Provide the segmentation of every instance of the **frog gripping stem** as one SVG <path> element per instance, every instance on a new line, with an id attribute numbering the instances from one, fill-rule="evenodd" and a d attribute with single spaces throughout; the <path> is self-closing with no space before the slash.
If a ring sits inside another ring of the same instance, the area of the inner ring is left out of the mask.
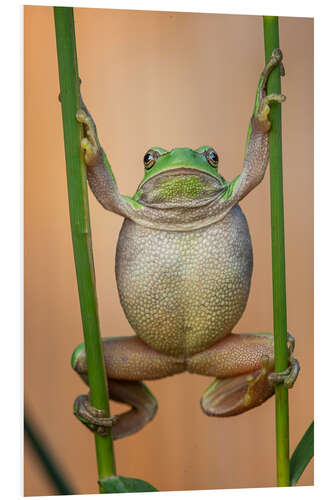
<path id="1" fill-rule="evenodd" d="M 289 333 L 289 366 L 284 372 L 278 374 L 273 371 L 274 367 L 273 334 L 234 334 L 219 343 L 211 353 L 194 356 L 191 365 L 191 371 L 207 375 L 214 374 L 217 378 L 204 393 L 201 399 L 201 406 L 204 412 L 211 416 L 226 417 L 240 414 L 258 406 L 274 394 L 276 384 L 283 384 L 287 387 L 292 387 L 299 373 L 299 363 L 293 358 L 294 340 Z M 242 360 L 236 363 L 237 358 Z M 213 360 L 209 356 L 213 354 Z M 230 369 L 231 363 L 234 368 Z"/>
<path id="2" fill-rule="evenodd" d="M 271 123 L 269 119 L 270 107 L 270 103 L 276 102 L 281 103 L 286 100 L 286 96 L 275 93 L 267 94 L 267 85 L 269 76 L 274 68 L 279 65 L 281 66 L 283 56 L 280 49 L 275 49 L 265 66 L 260 78 L 258 86 L 253 117 L 253 121 L 252 125 L 255 130 L 267 133 L 271 127 Z M 284 73 L 284 67 L 283 69 L 283 75 Z"/>
<path id="3" fill-rule="evenodd" d="M 89 351 L 89 367 L 91 396 L 92 404 L 105 412 L 105 417 L 109 415 L 107 389 L 100 337 L 92 249 L 88 203 L 86 184 L 86 168 L 82 159 L 80 147 L 80 141 L 82 137 L 82 127 L 74 118 L 80 104 L 80 86 L 76 53 L 74 17 L 73 8 L 63 7 L 54 7 L 54 13 L 62 113 L 64 136 L 68 192 L 72 238 L 77 281 L 81 308 L 81 316 L 85 342 Z M 95 432 L 95 439 L 98 470 L 98 478 L 101 480 L 116 473 L 115 462 L 110 434 L 103 437 Z M 104 493 L 104 489 L 100 486 L 100 491 Z"/>
<path id="4" fill-rule="evenodd" d="M 91 405 L 89 395 L 81 395 L 76 398 L 74 405 L 74 415 L 85 425 L 94 432 L 96 432 L 103 437 L 109 435 L 109 430 L 118 420 L 117 416 L 107 417 L 104 410 L 100 410 L 96 408 Z"/>
<path id="5" fill-rule="evenodd" d="M 81 141 L 81 147 L 84 152 L 85 161 L 87 166 L 93 165 L 96 161 L 99 149 L 100 149 L 98 142 L 95 125 L 85 106 L 83 108 L 79 109 L 76 114 L 76 118 L 78 122 L 83 124 L 85 136 Z"/>
<path id="6" fill-rule="evenodd" d="M 120 195 L 113 172 L 98 139 L 96 126 L 80 95 L 80 107 L 75 119 L 84 126 L 79 148 L 85 160 L 88 183 L 97 200 L 108 210 L 125 218 L 119 237 L 116 254 L 116 278 L 121 306 L 136 337 L 108 337 L 102 341 L 109 398 L 128 405 L 131 409 L 111 418 L 94 407 L 88 396 L 79 396 L 75 403 L 75 415 L 99 436 L 111 434 L 115 440 L 135 433 L 152 420 L 157 410 L 157 402 L 142 380 L 152 380 L 184 372 L 213 376 L 215 380 L 202 396 L 201 407 L 207 415 L 223 417 L 243 413 L 261 404 L 274 393 L 276 385 L 292 386 L 299 372 L 299 365 L 292 355 L 294 341 L 290 342 L 289 368 L 274 374 L 274 340 L 272 334 L 232 334 L 233 329 L 245 310 L 251 283 L 253 256 L 248 224 L 238 202 L 260 183 L 266 171 L 269 155 L 270 113 L 286 97 L 278 92 L 267 92 L 272 71 L 282 66 L 282 52 L 277 48 L 271 54 L 260 76 L 254 109 L 250 125 L 242 173 L 229 183 L 218 173 L 218 155 L 212 147 L 166 149 L 159 147 L 150 148 L 144 157 L 144 177 L 133 197 Z M 88 385 L 88 351 L 82 346 L 75 351 L 71 365 Z"/>

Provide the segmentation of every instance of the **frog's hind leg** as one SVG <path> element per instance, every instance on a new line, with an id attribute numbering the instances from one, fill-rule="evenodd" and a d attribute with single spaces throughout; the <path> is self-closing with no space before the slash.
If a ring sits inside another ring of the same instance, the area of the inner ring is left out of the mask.
<path id="1" fill-rule="evenodd" d="M 290 366 L 282 378 L 273 372 L 274 362 L 273 334 L 264 334 L 231 334 L 221 340 L 205 351 L 194 355 L 187 362 L 187 368 L 189 372 L 216 377 L 215 381 L 210 385 L 201 398 L 201 407 L 206 414 L 213 416 L 230 416 L 242 413 L 261 404 L 274 393 L 274 385 L 282 381 L 290 388 L 298 375 L 299 367 L 297 361 L 291 356 L 294 344 L 293 338 L 289 335 Z"/>
<path id="2" fill-rule="evenodd" d="M 143 382 L 139 381 L 133 381 L 117 380 L 113 379 L 108 381 L 109 392 L 109 396 L 112 400 L 129 405 L 131 409 L 119 415 L 117 421 L 112 427 L 112 431 L 113 439 L 118 439 L 132 434 L 140 430 L 154 418 L 158 407 L 158 403 L 154 396 Z"/>
<path id="3" fill-rule="evenodd" d="M 88 396 L 79 396 L 74 403 L 74 414 L 91 429 L 103 435 L 107 432 L 107 427 L 111 427 L 114 440 L 125 437 L 138 431 L 146 425 L 155 416 L 157 409 L 157 401 L 141 379 L 149 380 L 161 378 L 184 371 L 185 367 L 184 361 L 155 351 L 136 337 L 103 338 L 103 348 L 110 399 L 129 405 L 131 409 L 121 414 L 108 419 L 91 405 Z M 74 352 L 72 358 L 72 366 L 89 386 L 85 349 L 82 343 Z"/>

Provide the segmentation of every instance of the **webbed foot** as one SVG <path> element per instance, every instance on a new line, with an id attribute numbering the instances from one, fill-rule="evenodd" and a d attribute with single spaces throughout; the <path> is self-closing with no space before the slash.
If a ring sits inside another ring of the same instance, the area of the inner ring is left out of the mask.
<path id="1" fill-rule="evenodd" d="M 288 388 L 292 387 L 298 375 L 300 369 L 298 361 L 293 356 L 295 342 L 293 337 L 288 333 L 289 366 L 287 370 L 279 373 L 274 372 L 274 360 L 273 335 L 266 334 L 248 335 L 240 335 L 232 335 L 222 341 L 209 351 L 205 353 L 205 358 L 196 356 L 195 372 L 210 375 L 215 371 L 216 380 L 206 389 L 201 399 L 201 407 L 206 414 L 213 416 L 230 416 L 242 413 L 261 404 L 267 399 L 274 394 L 276 384 L 282 383 Z M 245 367 L 239 364 L 240 374 L 223 376 L 223 365 L 233 359 L 234 352 L 243 362 L 247 358 L 249 369 L 244 372 Z M 207 364 L 212 354 L 211 366 L 213 371 L 207 369 Z M 261 352 L 259 360 L 256 356 Z"/>
<path id="2" fill-rule="evenodd" d="M 74 415 L 91 430 L 98 433 L 103 436 L 107 435 L 111 431 L 113 439 L 118 439 L 133 434 L 143 428 L 148 422 L 152 420 L 156 413 L 158 405 L 156 400 L 152 394 L 142 382 L 138 381 L 112 380 L 108 380 L 109 397 L 113 400 L 129 405 L 131 409 L 120 414 L 110 417 L 106 417 L 104 410 L 99 410 L 93 407 L 90 402 L 89 395 L 81 395 L 77 397 L 74 403 Z"/>
<path id="3" fill-rule="evenodd" d="M 208 388 L 204 393 L 201 399 L 201 406 L 204 412 L 211 416 L 223 416 L 223 417 L 236 415 L 244 412 L 261 404 L 274 393 L 274 385 L 268 378 L 268 374 L 272 368 L 272 362 L 268 356 L 264 355 L 261 360 L 261 368 L 250 374 L 245 374 L 224 379 L 216 379 Z"/>

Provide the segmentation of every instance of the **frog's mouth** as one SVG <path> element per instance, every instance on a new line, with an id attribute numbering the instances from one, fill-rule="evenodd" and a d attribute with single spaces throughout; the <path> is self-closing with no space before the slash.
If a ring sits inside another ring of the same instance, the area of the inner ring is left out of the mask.
<path id="1" fill-rule="evenodd" d="M 159 208 L 192 207 L 202 206 L 212 202 L 222 194 L 226 188 L 226 183 L 207 172 L 199 170 L 195 167 L 184 166 L 179 166 L 160 172 L 149 178 L 140 185 L 138 191 L 139 196 L 138 201 L 146 205 L 150 205 Z"/>

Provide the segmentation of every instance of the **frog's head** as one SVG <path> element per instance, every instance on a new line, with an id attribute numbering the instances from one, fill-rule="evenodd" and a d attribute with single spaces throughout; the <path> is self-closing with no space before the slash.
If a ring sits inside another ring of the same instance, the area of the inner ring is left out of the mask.
<path id="1" fill-rule="evenodd" d="M 198 206 L 209 202 L 223 192 L 226 187 L 226 182 L 218 172 L 218 154 L 209 146 L 202 146 L 195 150 L 187 148 L 175 148 L 169 151 L 159 147 L 155 147 L 148 150 L 144 157 L 145 175 L 136 192 L 134 199 L 148 205 L 164 207 L 187 206 Z"/>

